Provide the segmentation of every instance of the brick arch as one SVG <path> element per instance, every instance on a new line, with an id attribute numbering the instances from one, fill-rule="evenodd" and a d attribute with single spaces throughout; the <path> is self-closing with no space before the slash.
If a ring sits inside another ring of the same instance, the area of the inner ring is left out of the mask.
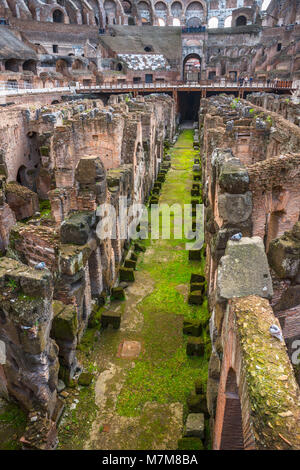
<path id="1" fill-rule="evenodd" d="M 192 3 L 199 3 L 202 7 L 203 8 L 203 12 L 204 18 L 207 14 L 207 5 L 205 1 L 201 0 L 189 0 L 186 4 L 184 12 L 185 15 L 189 7 Z"/>

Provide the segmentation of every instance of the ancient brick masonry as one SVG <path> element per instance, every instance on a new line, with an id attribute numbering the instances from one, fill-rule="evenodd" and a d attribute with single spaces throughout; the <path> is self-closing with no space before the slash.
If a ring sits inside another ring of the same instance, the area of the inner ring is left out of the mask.
<path id="1" fill-rule="evenodd" d="M 210 328 L 213 345 L 213 352 L 210 360 L 207 390 L 207 398 L 215 449 L 300 449 L 299 409 L 299 391 L 291 361 L 293 350 L 293 341 L 300 338 L 298 285 L 299 281 L 299 160 L 298 149 L 300 136 L 298 127 L 285 120 L 280 116 L 231 97 L 220 96 L 201 101 L 199 117 L 203 156 L 202 178 L 205 209 L 205 235 L 207 259 L 206 270 L 211 317 Z M 282 326 L 282 331 L 286 344 L 271 335 L 269 328 L 273 325 Z M 238 233 L 237 241 L 231 238 Z"/>
<path id="2" fill-rule="evenodd" d="M 35 270 L 15 260 L 4 257 L 0 259 L 1 305 L 0 313 L 1 321 L 0 339 L 6 344 L 6 362 L 3 367 L 4 384 L 8 394 L 15 399 L 27 409 L 36 409 L 46 412 L 51 416 L 56 404 L 56 388 L 59 366 L 57 354 L 58 348 L 54 340 L 50 338 L 50 333 L 53 316 L 52 302 L 53 290 L 53 282 L 51 274 L 47 272 Z"/>
<path id="3" fill-rule="evenodd" d="M 7 345 L 7 362 L 0 371 L 0 389 L 4 394 L 12 396 L 27 410 L 37 410 L 34 419 L 35 427 L 29 427 L 24 438 L 24 446 L 42 448 L 55 446 L 56 435 L 52 420 L 56 415 L 58 375 L 67 384 L 71 384 L 80 371 L 76 355 L 76 348 L 86 328 L 93 308 L 102 305 L 103 299 L 118 282 L 118 272 L 130 241 L 127 233 L 121 237 L 121 226 L 117 220 L 116 237 L 101 239 L 97 238 L 96 229 L 101 217 L 96 210 L 100 204 L 110 203 L 119 215 L 119 198 L 123 197 L 129 206 L 132 202 L 142 203 L 147 199 L 158 172 L 163 154 L 164 142 L 173 138 L 175 125 L 175 107 L 172 99 L 164 95 L 150 95 L 134 100 L 124 96 L 112 97 L 105 107 L 102 101 L 85 100 L 67 104 L 15 112 L 27 117 L 22 122 L 25 139 L 35 139 L 34 150 L 38 155 L 34 169 L 29 166 L 30 159 L 23 160 L 20 171 L 19 162 L 11 159 L 10 143 L 4 133 L 2 157 L 3 172 L 2 181 L 2 199 L 0 208 L 1 246 L 5 255 L 0 264 L 1 294 L 4 302 L 1 308 L 1 338 Z M 35 438 L 42 428 L 43 442 Z M 37 269 L 40 263 L 45 263 L 45 268 Z M 14 127 L 14 120 L 6 125 Z"/>
<path id="4" fill-rule="evenodd" d="M 278 95 L 271 93 L 264 93 L 253 93 L 247 96 L 247 100 L 255 105 L 279 114 L 294 124 L 299 126 L 300 122 L 300 108 L 297 96 L 294 100 L 290 95 Z"/>

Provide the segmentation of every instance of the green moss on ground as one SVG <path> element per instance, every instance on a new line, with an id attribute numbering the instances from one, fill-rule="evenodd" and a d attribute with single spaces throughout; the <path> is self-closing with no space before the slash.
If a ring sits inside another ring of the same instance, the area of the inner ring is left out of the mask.
<path id="1" fill-rule="evenodd" d="M 202 358 L 195 357 L 189 358 L 186 354 L 186 340 L 182 335 L 183 319 L 198 319 L 202 325 L 207 325 L 209 318 L 209 314 L 206 299 L 202 306 L 192 306 L 187 304 L 187 295 L 181 292 L 180 286 L 186 286 L 186 294 L 192 273 L 204 274 L 204 262 L 192 262 L 188 260 L 188 253 L 185 248 L 186 238 L 175 239 L 147 240 L 145 244 L 148 248 L 146 254 L 141 254 L 137 266 L 137 270 L 147 272 L 155 282 L 155 286 L 152 292 L 142 300 L 138 307 L 139 311 L 144 315 L 144 325 L 142 335 L 144 339 L 144 352 L 136 361 L 134 368 L 130 370 L 117 402 L 117 411 L 120 415 L 129 416 L 138 416 L 147 402 L 153 402 L 164 404 L 179 402 L 183 404 L 185 413 L 187 413 L 186 400 L 190 392 L 194 390 L 195 380 L 200 377 L 206 383 L 210 347 Z M 175 146 L 170 151 L 172 158 L 172 169 L 168 173 L 160 197 L 160 203 L 177 204 L 183 205 L 191 202 L 190 190 L 192 185 L 192 169 L 194 157 L 199 154 L 192 149 L 193 139 L 193 130 L 186 130 L 180 136 Z M 203 330 L 202 336 L 206 343 L 210 340 L 207 331 Z M 170 226 L 172 230 L 177 220 L 173 216 Z M 162 225 L 160 217 L 160 230 Z"/>
<path id="2" fill-rule="evenodd" d="M 100 341 L 95 341 L 95 333 L 97 339 L 97 328 L 87 330 L 79 347 L 79 361 L 84 365 L 84 369 L 90 372 L 88 363 L 92 369 L 96 362 L 99 373 L 105 371 L 108 363 L 112 362 L 119 368 L 119 372 L 109 381 L 105 395 L 105 404 L 103 410 L 97 410 L 94 393 L 96 380 L 91 386 L 80 391 L 79 402 L 76 409 L 69 412 L 69 416 L 65 418 L 60 428 L 60 449 L 82 449 L 91 430 L 91 424 L 95 419 L 99 430 L 99 442 L 95 443 L 93 448 L 105 448 L 106 443 L 111 441 L 110 433 L 104 432 L 105 417 L 117 414 L 124 417 L 135 417 L 136 421 L 129 421 L 132 430 L 115 434 L 115 448 L 129 449 L 133 444 L 135 449 L 148 449 L 164 447 L 166 440 L 172 442 L 169 405 L 179 403 L 183 406 L 184 418 L 187 414 L 187 399 L 190 393 L 194 391 L 196 379 L 205 384 L 207 380 L 209 352 L 208 346 L 203 357 L 187 357 L 186 352 L 187 336 L 183 335 L 183 319 L 198 319 L 203 326 L 208 322 L 207 300 L 202 306 L 192 306 L 187 303 L 188 288 L 192 273 L 204 274 L 204 262 L 192 262 L 188 260 L 188 253 L 185 246 L 186 241 L 183 235 L 180 239 L 155 240 L 147 239 L 138 242 L 148 250 L 138 253 L 137 277 L 143 273 L 147 284 L 149 278 L 149 295 L 140 294 L 140 302 L 133 306 L 143 318 L 143 326 L 138 330 L 125 327 L 125 331 L 108 329 L 102 330 Z M 167 174 L 160 196 L 160 202 L 171 204 L 182 204 L 191 202 L 192 171 L 193 161 L 198 152 L 193 151 L 193 130 L 187 130 L 181 134 L 175 146 L 168 151 L 172 156 L 172 168 Z M 125 339 L 141 342 L 142 350 L 138 358 L 131 360 L 118 357 L 117 353 L 120 343 Z M 207 328 L 202 328 L 202 336 L 206 344 L 209 337 Z M 130 309 L 130 299 L 121 304 L 121 309 Z M 171 230 L 176 222 L 176 218 L 172 217 Z M 174 431 L 178 436 L 178 422 Z M 134 441 L 127 434 L 132 433 Z M 200 448 L 197 442 L 193 448 Z"/>
<path id="3" fill-rule="evenodd" d="M 25 430 L 26 424 L 26 415 L 16 404 L 12 403 L 8 403 L 1 399 L 0 400 L 0 450 L 20 450 L 21 448 L 19 441 Z"/>

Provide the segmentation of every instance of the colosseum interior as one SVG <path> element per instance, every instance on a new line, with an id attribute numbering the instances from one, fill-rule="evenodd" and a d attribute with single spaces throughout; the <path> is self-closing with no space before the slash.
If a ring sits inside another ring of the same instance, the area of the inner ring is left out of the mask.
<path id="1" fill-rule="evenodd" d="M 300 1 L 294 0 L 0 0 L 0 450 L 27 450 L 173 451 L 173 455 L 198 455 L 199 450 L 300 450 Z"/>

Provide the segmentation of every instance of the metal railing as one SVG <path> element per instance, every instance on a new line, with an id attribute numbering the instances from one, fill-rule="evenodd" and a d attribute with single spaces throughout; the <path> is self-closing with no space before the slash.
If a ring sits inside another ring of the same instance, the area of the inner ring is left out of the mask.
<path id="1" fill-rule="evenodd" d="M 52 93 L 59 92 L 69 91 L 75 93 L 76 89 L 75 87 L 66 86 L 64 87 L 51 87 L 43 88 L 33 87 L 31 83 L 22 83 L 20 84 L 15 81 L 9 81 L 5 82 L 0 82 L 0 96 L 10 96 L 26 94 Z"/>
<path id="2" fill-rule="evenodd" d="M 106 83 L 99 85 L 86 85 L 78 84 L 74 87 L 69 86 L 46 88 L 33 87 L 31 83 L 19 83 L 15 81 L 0 82 L 0 96 L 9 96 L 25 94 L 68 92 L 72 93 L 90 90 L 106 92 L 113 91 L 132 91 L 145 90 L 149 91 L 154 90 L 178 91 L 183 90 L 199 90 L 204 89 L 208 90 L 212 89 L 219 90 L 227 89 L 236 90 L 244 89 L 248 90 L 283 89 L 281 90 L 295 88 L 292 81 L 281 81 L 279 80 L 270 82 L 266 81 L 249 81 L 243 83 L 222 79 L 217 80 L 202 80 L 197 82 L 187 81 L 189 82 L 177 81 L 170 82 L 138 83 L 129 82 L 123 83 Z"/>
<path id="3" fill-rule="evenodd" d="M 99 85 L 91 85 L 85 86 L 81 84 L 77 86 L 76 90 L 86 90 L 90 89 L 99 90 L 126 90 L 131 89 L 135 90 L 162 89 L 183 89 L 189 88 L 193 89 L 197 88 L 202 89 L 206 88 L 219 89 L 229 88 L 238 89 L 288 89 L 292 88 L 292 81 L 277 81 L 273 82 L 261 81 L 245 81 L 242 83 L 234 81 L 224 80 L 204 80 L 196 82 L 188 81 L 189 82 L 178 81 L 174 82 L 136 83 L 127 82 L 125 83 L 106 83 Z"/>

